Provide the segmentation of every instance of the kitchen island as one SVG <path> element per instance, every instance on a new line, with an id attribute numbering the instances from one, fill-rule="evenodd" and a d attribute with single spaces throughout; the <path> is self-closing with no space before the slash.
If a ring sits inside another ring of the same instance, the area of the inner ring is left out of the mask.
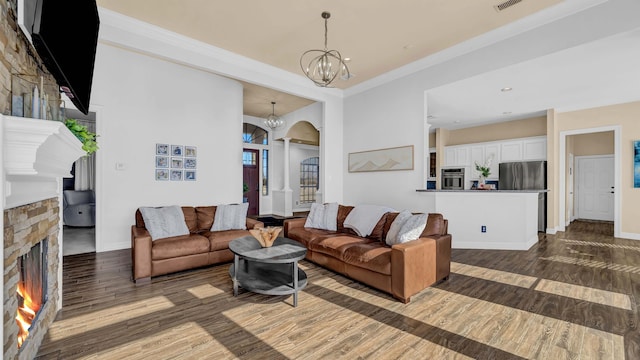
<path id="1" fill-rule="evenodd" d="M 491 249 L 514 250 L 527 250 L 538 241 L 538 194 L 549 190 L 447 190 L 417 189 L 417 195 L 424 199 L 430 209 L 443 214 L 449 221 L 449 232 L 452 236 L 452 247 L 460 249 Z"/>

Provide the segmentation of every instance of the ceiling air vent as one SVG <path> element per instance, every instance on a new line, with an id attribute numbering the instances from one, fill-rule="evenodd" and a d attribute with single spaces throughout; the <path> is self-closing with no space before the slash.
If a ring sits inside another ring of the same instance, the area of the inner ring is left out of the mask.
<path id="1" fill-rule="evenodd" d="M 504 10 L 508 8 L 521 2 L 523 1 L 521 0 L 508 0 L 506 1 L 501 3 L 494 6 L 495 10 L 499 12 Z"/>

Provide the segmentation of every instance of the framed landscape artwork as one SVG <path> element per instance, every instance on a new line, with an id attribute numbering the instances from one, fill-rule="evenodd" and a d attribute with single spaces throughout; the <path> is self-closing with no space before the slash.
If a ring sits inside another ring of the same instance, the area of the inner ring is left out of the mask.
<path id="1" fill-rule="evenodd" d="M 636 140 L 638 141 L 634 141 L 634 159 L 634 188 L 640 188 L 640 140 Z"/>
<path id="2" fill-rule="evenodd" d="M 406 146 L 349 153 L 348 164 L 348 171 L 352 172 L 394 171 L 401 170 L 412 170 L 414 167 L 413 145 Z"/>

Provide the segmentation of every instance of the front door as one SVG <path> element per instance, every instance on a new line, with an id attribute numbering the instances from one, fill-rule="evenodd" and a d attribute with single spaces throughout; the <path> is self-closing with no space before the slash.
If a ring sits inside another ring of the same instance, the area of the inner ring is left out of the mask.
<path id="1" fill-rule="evenodd" d="M 259 150 L 245 149 L 243 151 L 243 183 L 247 185 L 248 191 L 243 193 L 243 201 L 249 203 L 248 210 L 248 215 L 259 215 L 259 201 L 260 195 L 259 188 Z"/>
<path id="2" fill-rule="evenodd" d="M 576 157 L 576 180 L 577 188 L 576 188 L 578 204 L 576 217 L 583 219 L 614 221 L 614 178 L 614 156 L 598 156 L 588 157 L 584 157 Z"/>

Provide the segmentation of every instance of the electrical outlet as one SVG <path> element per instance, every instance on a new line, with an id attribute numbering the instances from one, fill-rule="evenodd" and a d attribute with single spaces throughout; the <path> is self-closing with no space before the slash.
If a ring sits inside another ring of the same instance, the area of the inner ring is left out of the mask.
<path id="1" fill-rule="evenodd" d="M 481 231 L 482 233 L 486 233 L 486 226 L 484 225 L 481 226 Z"/>

